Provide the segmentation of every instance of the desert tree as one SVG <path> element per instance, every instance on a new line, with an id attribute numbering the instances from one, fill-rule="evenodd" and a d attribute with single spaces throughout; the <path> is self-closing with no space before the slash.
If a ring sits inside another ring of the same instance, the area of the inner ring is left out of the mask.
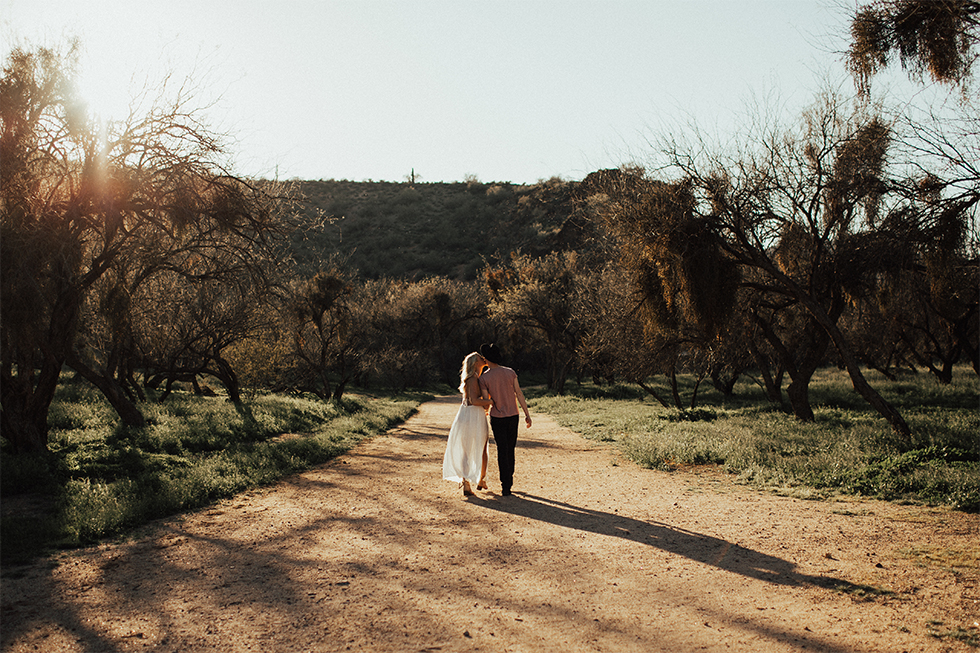
<path id="1" fill-rule="evenodd" d="M 891 362 L 911 370 L 919 366 L 927 369 L 941 384 L 949 384 L 952 380 L 954 366 L 966 357 L 972 361 L 976 370 L 976 296 L 980 280 L 966 266 L 952 269 L 953 278 L 935 279 L 932 286 L 924 272 L 918 271 L 880 280 L 874 300 L 864 304 L 859 308 L 874 315 L 869 319 L 865 316 L 851 328 L 859 331 L 854 340 L 864 336 L 863 360 L 887 375 Z"/>
<path id="2" fill-rule="evenodd" d="M 226 388 L 230 401 L 241 403 L 238 375 L 224 353 L 232 344 L 252 336 L 268 319 L 280 271 L 289 268 L 286 252 L 278 251 L 272 240 L 257 241 L 252 234 L 224 227 L 202 218 L 175 238 L 168 236 L 154 239 L 151 245 L 112 267 L 91 292 L 82 311 L 82 330 L 69 365 L 99 387 L 122 389 L 130 399 L 144 399 L 140 384 L 136 382 L 137 370 L 151 388 L 167 382 L 161 401 L 169 395 L 175 381 L 188 381 L 199 391 L 198 376 L 216 377 Z"/>
<path id="3" fill-rule="evenodd" d="M 798 126 L 787 130 L 775 125 L 762 125 L 729 149 L 709 147 L 702 139 L 688 144 L 669 134 L 663 139 L 664 175 L 674 174 L 672 180 L 659 182 L 665 198 L 675 197 L 675 201 L 646 202 L 648 212 L 660 213 L 659 217 L 643 217 L 645 221 L 690 224 L 677 240 L 710 253 L 691 259 L 693 267 L 711 255 L 708 269 L 692 277 L 724 288 L 732 281 L 768 297 L 769 316 L 761 316 L 760 327 L 790 320 L 812 339 L 807 369 L 815 364 L 826 341 L 833 345 L 857 392 L 870 403 L 907 443 L 912 435 L 902 415 L 867 382 L 852 346 L 838 326 L 846 305 L 867 287 L 866 279 L 884 267 L 907 261 L 899 255 L 904 245 L 879 220 L 887 194 L 887 154 L 891 136 L 890 126 L 864 107 L 850 108 L 846 100 L 827 92 L 804 114 Z M 800 419 L 813 419 L 805 390 L 807 368 L 792 381 L 798 386 L 789 397 L 795 413 Z M 661 288 L 665 279 L 650 266 L 648 296 L 670 298 Z M 770 339 L 775 351 L 783 350 L 787 373 L 793 374 L 792 351 L 784 339 Z M 737 273 L 718 275 L 718 265 L 735 266 Z M 643 245 L 643 230 L 634 230 L 636 245 Z M 719 295 L 723 306 L 735 292 Z M 706 305 L 694 295 L 691 307 Z M 705 327 L 722 322 L 711 319 L 702 322 Z M 684 270 L 682 259 L 674 259 L 678 270 Z M 696 286 L 676 286 L 685 293 Z M 656 306 L 670 308 L 662 299 Z"/>
<path id="4" fill-rule="evenodd" d="M 412 387 L 420 387 L 440 379 L 439 359 L 450 354 L 433 350 L 430 343 L 441 336 L 433 336 L 431 331 L 432 321 L 439 322 L 451 312 L 446 297 L 437 291 L 432 294 L 417 291 L 416 282 L 385 277 L 364 281 L 357 310 L 363 341 L 361 369 L 357 379 L 364 385 L 375 383 L 402 390 Z M 436 316 L 430 315 L 422 306 L 436 309 Z"/>
<path id="5" fill-rule="evenodd" d="M 474 351 L 487 336 L 485 325 L 488 313 L 486 292 L 480 284 L 434 277 L 417 281 L 383 279 L 365 282 L 365 302 L 361 309 L 365 327 L 366 371 L 372 376 L 398 382 L 399 387 L 422 386 L 437 381 L 453 386 L 458 375 L 460 362 L 467 353 Z"/>
<path id="6" fill-rule="evenodd" d="M 977 231 L 977 207 L 980 196 L 980 180 L 976 168 L 978 130 L 966 126 L 976 121 L 960 116 L 961 120 L 941 120 L 932 114 L 913 121 L 907 113 L 893 121 L 895 170 L 901 172 L 888 180 L 889 208 L 881 213 L 874 225 L 877 235 L 864 243 L 867 251 L 878 250 L 884 263 L 872 269 L 874 274 L 851 275 L 853 282 L 847 289 L 850 299 L 846 317 L 848 337 L 853 339 L 860 359 L 887 375 L 892 364 L 910 368 L 925 367 L 942 383 L 950 382 L 953 366 L 965 357 L 979 370 L 978 345 L 980 290 L 980 236 Z M 954 114 L 960 112 L 966 103 L 956 103 Z"/>
<path id="7" fill-rule="evenodd" d="M 188 381 L 200 393 L 199 377 L 211 377 L 221 382 L 232 402 L 241 404 L 241 386 L 238 374 L 226 353 L 234 344 L 257 337 L 268 321 L 268 313 L 274 307 L 268 299 L 268 287 L 249 277 L 219 281 L 212 280 L 188 279 L 184 274 L 157 274 L 139 289 L 136 303 L 142 308 L 134 322 L 134 360 L 144 376 L 146 385 L 154 388 L 164 383 L 164 391 L 158 401 L 164 401 L 171 392 L 175 381 Z"/>
<path id="8" fill-rule="evenodd" d="M 536 342 L 544 354 L 547 368 L 548 388 L 563 393 L 566 380 L 576 365 L 576 350 L 586 327 L 581 318 L 581 307 L 585 291 L 584 278 L 591 273 L 575 252 L 555 252 L 536 258 L 526 255 L 517 255 L 505 263 L 487 268 L 484 273 L 486 285 L 490 296 L 492 317 L 506 328 L 519 331 L 531 341 Z"/>
<path id="9" fill-rule="evenodd" d="M 894 182 L 894 194 L 902 200 L 887 217 L 887 228 L 902 236 L 916 265 L 905 277 L 903 294 L 916 293 L 908 302 L 908 313 L 902 317 L 904 339 L 908 345 L 925 345 L 926 350 L 915 346 L 911 353 L 941 380 L 948 379 L 948 369 L 958 356 L 965 356 L 980 374 L 980 223 L 978 217 L 980 193 L 980 110 L 975 97 L 964 96 L 957 101 L 924 107 L 908 106 L 896 117 L 896 158 L 905 174 Z M 885 297 L 898 295 L 895 282 L 883 278 L 882 282 L 893 287 L 885 289 Z M 919 336 L 911 336 L 908 329 L 914 324 Z"/>
<path id="10" fill-rule="evenodd" d="M 851 20 L 851 42 L 847 57 L 847 65 L 862 92 L 868 92 L 871 77 L 887 66 L 896 55 L 903 68 L 920 80 L 926 73 L 935 81 L 958 84 L 966 80 L 976 56 L 974 49 L 980 39 L 980 3 L 970 0 L 878 0 L 860 7 Z"/>
<path id="11" fill-rule="evenodd" d="M 650 328 L 639 315 L 644 301 L 626 270 L 622 266 L 610 263 L 601 270 L 584 278 L 578 319 L 585 325 L 577 345 L 576 356 L 582 371 L 590 373 L 595 382 L 625 382 L 639 386 L 666 408 L 683 406 L 675 385 L 670 398 L 666 396 L 649 382 L 650 377 L 661 374 L 670 377 L 676 360 L 676 348 L 671 340 L 663 337 L 660 331 Z"/>
<path id="12" fill-rule="evenodd" d="M 852 345 L 837 326 L 848 302 L 860 298 L 868 279 L 884 268 L 905 264 L 904 244 L 881 226 L 879 218 L 886 189 L 887 154 L 891 136 L 890 127 L 875 115 L 847 108 L 845 99 L 827 93 L 804 115 L 800 130 L 790 133 L 777 131 L 761 139 L 759 154 L 717 166 L 704 177 L 693 166 L 686 168 L 701 184 L 729 251 L 743 265 L 755 271 L 755 286 L 773 297 L 787 300 L 779 316 L 804 322 L 803 334 L 809 355 L 792 357 L 792 350 L 770 337 L 776 350 L 786 349 L 786 368 L 793 381 L 787 391 L 797 417 L 811 418 L 806 392 L 809 377 L 822 358 L 821 349 L 832 343 L 856 390 L 907 440 L 911 433 L 904 419 L 865 379 Z M 683 166 L 688 160 L 674 159 Z"/>
<path id="13" fill-rule="evenodd" d="M 355 312 L 359 304 L 357 297 L 359 285 L 355 277 L 333 261 L 311 278 L 293 281 L 285 301 L 285 330 L 291 343 L 291 354 L 294 361 L 289 378 L 283 385 L 295 390 L 309 392 L 323 399 L 341 400 L 347 385 L 358 373 L 359 360 L 363 353 L 359 338 L 362 329 L 355 321 Z"/>
<path id="14" fill-rule="evenodd" d="M 589 198 L 592 212 L 604 223 L 619 247 L 618 262 L 630 279 L 633 290 L 628 315 L 642 330 L 624 323 L 621 334 L 632 339 L 643 333 L 642 355 L 633 354 L 626 376 L 665 403 L 645 382 L 646 377 L 663 373 L 669 380 L 675 406 L 682 409 L 688 404 L 680 398 L 677 374 L 683 371 L 692 372 L 697 379 L 689 406 L 695 406 L 699 384 L 713 369 L 720 382 L 723 366 L 721 352 L 725 349 L 722 337 L 734 310 L 740 271 L 732 258 L 725 253 L 709 219 L 697 213 L 696 188 L 685 179 L 674 183 L 648 178 L 641 168 L 593 172 L 585 183 L 596 190 Z"/>
<path id="15" fill-rule="evenodd" d="M 150 107 L 116 121 L 98 122 L 87 113 L 73 83 L 77 72 L 77 46 L 63 52 L 48 48 L 14 49 L 6 59 L 0 84 L 0 230 L 0 261 L 2 265 L 2 345 L 0 349 L 0 391 L 3 435 L 17 451 L 37 451 L 47 448 L 47 415 L 63 366 L 69 365 L 101 388 L 125 424 L 142 425 L 143 416 L 120 384 L 118 369 L 126 347 L 118 347 L 96 367 L 80 346 L 79 333 L 92 331 L 91 317 L 108 320 L 111 337 L 129 338 L 135 286 L 176 263 L 166 256 L 175 246 L 207 232 L 217 244 L 225 234 L 259 245 L 269 242 L 281 227 L 275 201 L 265 189 L 229 173 L 219 137 L 201 122 L 188 87 L 180 87 L 172 98 L 149 98 Z"/>

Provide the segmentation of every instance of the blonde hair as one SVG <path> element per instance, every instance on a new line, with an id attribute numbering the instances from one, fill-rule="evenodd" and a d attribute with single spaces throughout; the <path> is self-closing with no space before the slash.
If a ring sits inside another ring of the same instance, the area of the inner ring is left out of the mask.
<path id="1" fill-rule="evenodd" d="M 480 354 L 476 352 L 472 352 L 465 357 L 461 369 L 459 391 L 464 394 L 466 393 L 465 384 L 468 379 L 476 375 L 477 371 L 477 361 L 482 358 Z"/>

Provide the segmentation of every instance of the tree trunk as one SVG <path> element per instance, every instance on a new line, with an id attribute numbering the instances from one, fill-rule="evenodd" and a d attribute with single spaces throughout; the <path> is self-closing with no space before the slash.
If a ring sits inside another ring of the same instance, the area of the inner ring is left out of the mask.
<path id="1" fill-rule="evenodd" d="M 787 388 L 787 395 L 792 409 L 797 419 L 808 422 L 814 420 L 814 415 L 809 402 L 809 384 L 813 374 L 823 361 L 830 342 L 830 337 L 812 316 L 798 341 L 791 347 L 782 341 L 769 324 L 756 315 L 756 321 L 764 336 L 773 348 L 791 379 L 791 383 Z"/>
<path id="2" fill-rule="evenodd" d="M 173 384 L 176 380 L 171 376 L 166 377 L 166 383 L 165 388 L 158 400 L 159 403 L 164 403 L 166 399 L 170 396 L 173 390 Z"/>
<path id="3" fill-rule="evenodd" d="M 787 394 L 790 405 L 796 418 L 801 421 L 810 422 L 814 421 L 815 417 L 810 404 L 808 393 L 810 379 L 812 376 L 812 372 L 805 376 L 793 377 L 791 382 L 787 388 Z"/>
<path id="4" fill-rule="evenodd" d="M 952 383 L 952 380 L 954 364 L 959 360 L 960 352 L 960 348 L 955 346 L 955 357 L 952 355 L 944 360 L 942 368 L 938 377 L 940 382 L 944 385 L 948 385 Z"/>
<path id="5" fill-rule="evenodd" d="M 3 432 L 3 437 L 7 439 L 12 448 L 12 452 L 16 454 L 38 454 L 47 451 L 47 425 L 45 419 L 43 424 L 39 424 L 37 420 L 23 414 L 19 411 L 12 411 L 6 408 L 0 413 L 0 426 Z"/>
<path id="6" fill-rule="evenodd" d="M 679 392 L 676 371 L 676 367 L 672 366 L 669 377 L 671 387 L 672 395 L 675 407 L 679 410 L 683 410 L 683 404 Z"/>
<path id="7" fill-rule="evenodd" d="M 754 358 L 762 376 L 765 390 L 769 401 L 781 405 L 783 401 L 781 386 L 783 373 L 781 367 L 774 375 L 769 367 L 769 361 L 765 359 L 754 343 L 750 343 L 749 347 L 750 351 Z"/>
<path id="8" fill-rule="evenodd" d="M 146 402 L 146 395 L 139 383 L 136 382 L 135 373 L 131 360 L 127 365 L 126 369 L 120 380 L 128 389 L 130 396 L 135 396 L 139 402 Z"/>
<path id="9" fill-rule="evenodd" d="M 230 401 L 236 405 L 238 405 L 242 403 L 238 378 L 230 364 L 220 356 L 215 356 L 213 359 L 218 369 L 213 373 L 224 385 L 228 393 Z"/>
<path id="10" fill-rule="evenodd" d="M 548 388 L 555 391 L 560 395 L 564 395 L 568 368 L 572 359 L 564 354 L 564 350 L 557 346 L 555 346 L 549 349 L 547 358 L 548 370 Z M 567 359 L 562 362 L 562 358 Z"/>
<path id="11" fill-rule="evenodd" d="M 872 388 L 863 375 L 855 357 L 840 332 L 832 325 L 834 331 L 831 335 L 848 372 L 855 390 L 883 417 L 889 422 L 893 429 L 902 439 L 906 446 L 911 447 L 912 441 L 911 429 L 899 412 L 876 391 Z"/>
<path id="12" fill-rule="evenodd" d="M 0 384 L 0 427 L 3 437 L 9 441 L 15 453 L 40 453 L 48 450 L 48 413 L 58 385 L 66 353 L 73 340 L 78 314 L 78 299 L 68 288 L 57 295 L 48 325 L 37 325 L 37 331 L 28 336 L 6 332 L 2 335 L 11 340 L 4 344 L 4 363 L 3 378 Z"/>
<path id="13" fill-rule="evenodd" d="M 729 376 L 722 378 L 722 370 L 716 369 L 711 371 L 711 378 L 713 386 L 726 397 L 730 397 L 734 396 L 734 387 L 740 377 L 740 373 L 733 371 Z"/>
<path id="14" fill-rule="evenodd" d="M 670 404 L 666 401 L 652 388 L 648 386 L 642 381 L 637 383 L 638 385 L 657 400 L 664 408 L 671 408 Z"/>
<path id="15" fill-rule="evenodd" d="M 976 328 L 978 308 L 975 304 L 963 317 L 955 322 L 953 329 L 955 335 L 961 348 L 967 355 L 970 360 L 975 373 L 980 375 L 980 347 L 976 346 L 977 340 L 977 328 Z"/>
<path id="16" fill-rule="evenodd" d="M 828 335 L 833 342 L 850 377 L 854 388 L 891 426 L 907 447 L 911 447 L 912 441 L 911 429 L 898 411 L 878 393 L 871 386 L 861 372 L 859 364 L 848 343 L 834 321 L 811 299 L 803 296 L 798 296 L 813 317 Z"/>
<path id="17" fill-rule="evenodd" d="M 561 395 L 565 395 L 565 386 L 568 375 L 568 370 L 572 361 L 571 357 L 569 357 L 557 368 L 557 377 L 555 381 L 555 390 Z"/>
<path id="18" fill-rule="evenodd" d="M 690 409 L 693 410 L 696 406 L 696 404 L 699 388 L 704 379 L 706 375 L 706 372 L 702 372 L 698 377 L 692 392 L 692 395 L 690 403 Z"/>
<path id="19" fill-rule="evenodd" d="M 33 454 L 47 451 L 48 437 L 47 414 L 54 392 L 47 392 L 39 386 L 32 392 L 9 387 L 19 379 L 5 379 L 2 396 L 2 408 L 0 408 L 0 429 L 4 438 L 8 440 L 14 453 L 20 454 L 24 453 Z"/>
<path id="20" fill-rule="evenodd" d="M 106 398 L 126 426 L 143 427 L 146 423 L 144 417 L 136 405 L 129 399 L 121 386 L 111 377 L 100 374 L 84 364 L 76 355 L 71 354 L 66 361 L 68 365 L 84 378 L 98 388 Z"/>

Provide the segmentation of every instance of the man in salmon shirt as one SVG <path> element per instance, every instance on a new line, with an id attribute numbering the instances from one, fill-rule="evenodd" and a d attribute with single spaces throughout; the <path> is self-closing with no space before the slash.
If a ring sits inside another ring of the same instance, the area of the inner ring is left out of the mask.
<path id="1" fill-rule="evenodd" d="M 479 384 L 485 396 L 488 395 L 493 402 L 490 412 L 490 423 L 497 451 L 499 473 L 502 489 L 501 495 L 507 496 L 511 494 L 515 464 L 515 450 L 517 441 L 519 422 L 518 402 L 523 411 L 527 428 L 532 424 L 525 398 L 519 384 L 516 372 L 512 369 L 502 365 L 503 357 L 498 347 L 494 344 L 485 344 L 480 347 L 480 353 L 487 362 L 489 369 L 479 377 Z"/>

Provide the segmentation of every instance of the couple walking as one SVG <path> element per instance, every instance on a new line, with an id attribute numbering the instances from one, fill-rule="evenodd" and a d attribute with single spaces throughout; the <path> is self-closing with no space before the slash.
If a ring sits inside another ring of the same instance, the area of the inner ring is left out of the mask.
<path id="1" fill-rule="evenodd" d="M 473 496 L 470 482 L 477 482 L 477 489 L 484 490 L 488 488 L 486 481 L 488 457 L 489 431 L 486 417 L 489 413 L 497 454 L 502 496 L 511 494 L 515 462 L 515 452 L 519 423 L 518 402 L 524 413 L 526 426 L 530 429 L 532 421 L 515 370 L 502 365 L 503 359 L 499 349 L 494 343 L 480 346 L 480 353 L 474 352 L 466 356 L 463 362 L 459 389 L 463 396 L 461 406 L 451 427 L 443 463 L 444 479 L 462 484 L 464 496 Z"/>

